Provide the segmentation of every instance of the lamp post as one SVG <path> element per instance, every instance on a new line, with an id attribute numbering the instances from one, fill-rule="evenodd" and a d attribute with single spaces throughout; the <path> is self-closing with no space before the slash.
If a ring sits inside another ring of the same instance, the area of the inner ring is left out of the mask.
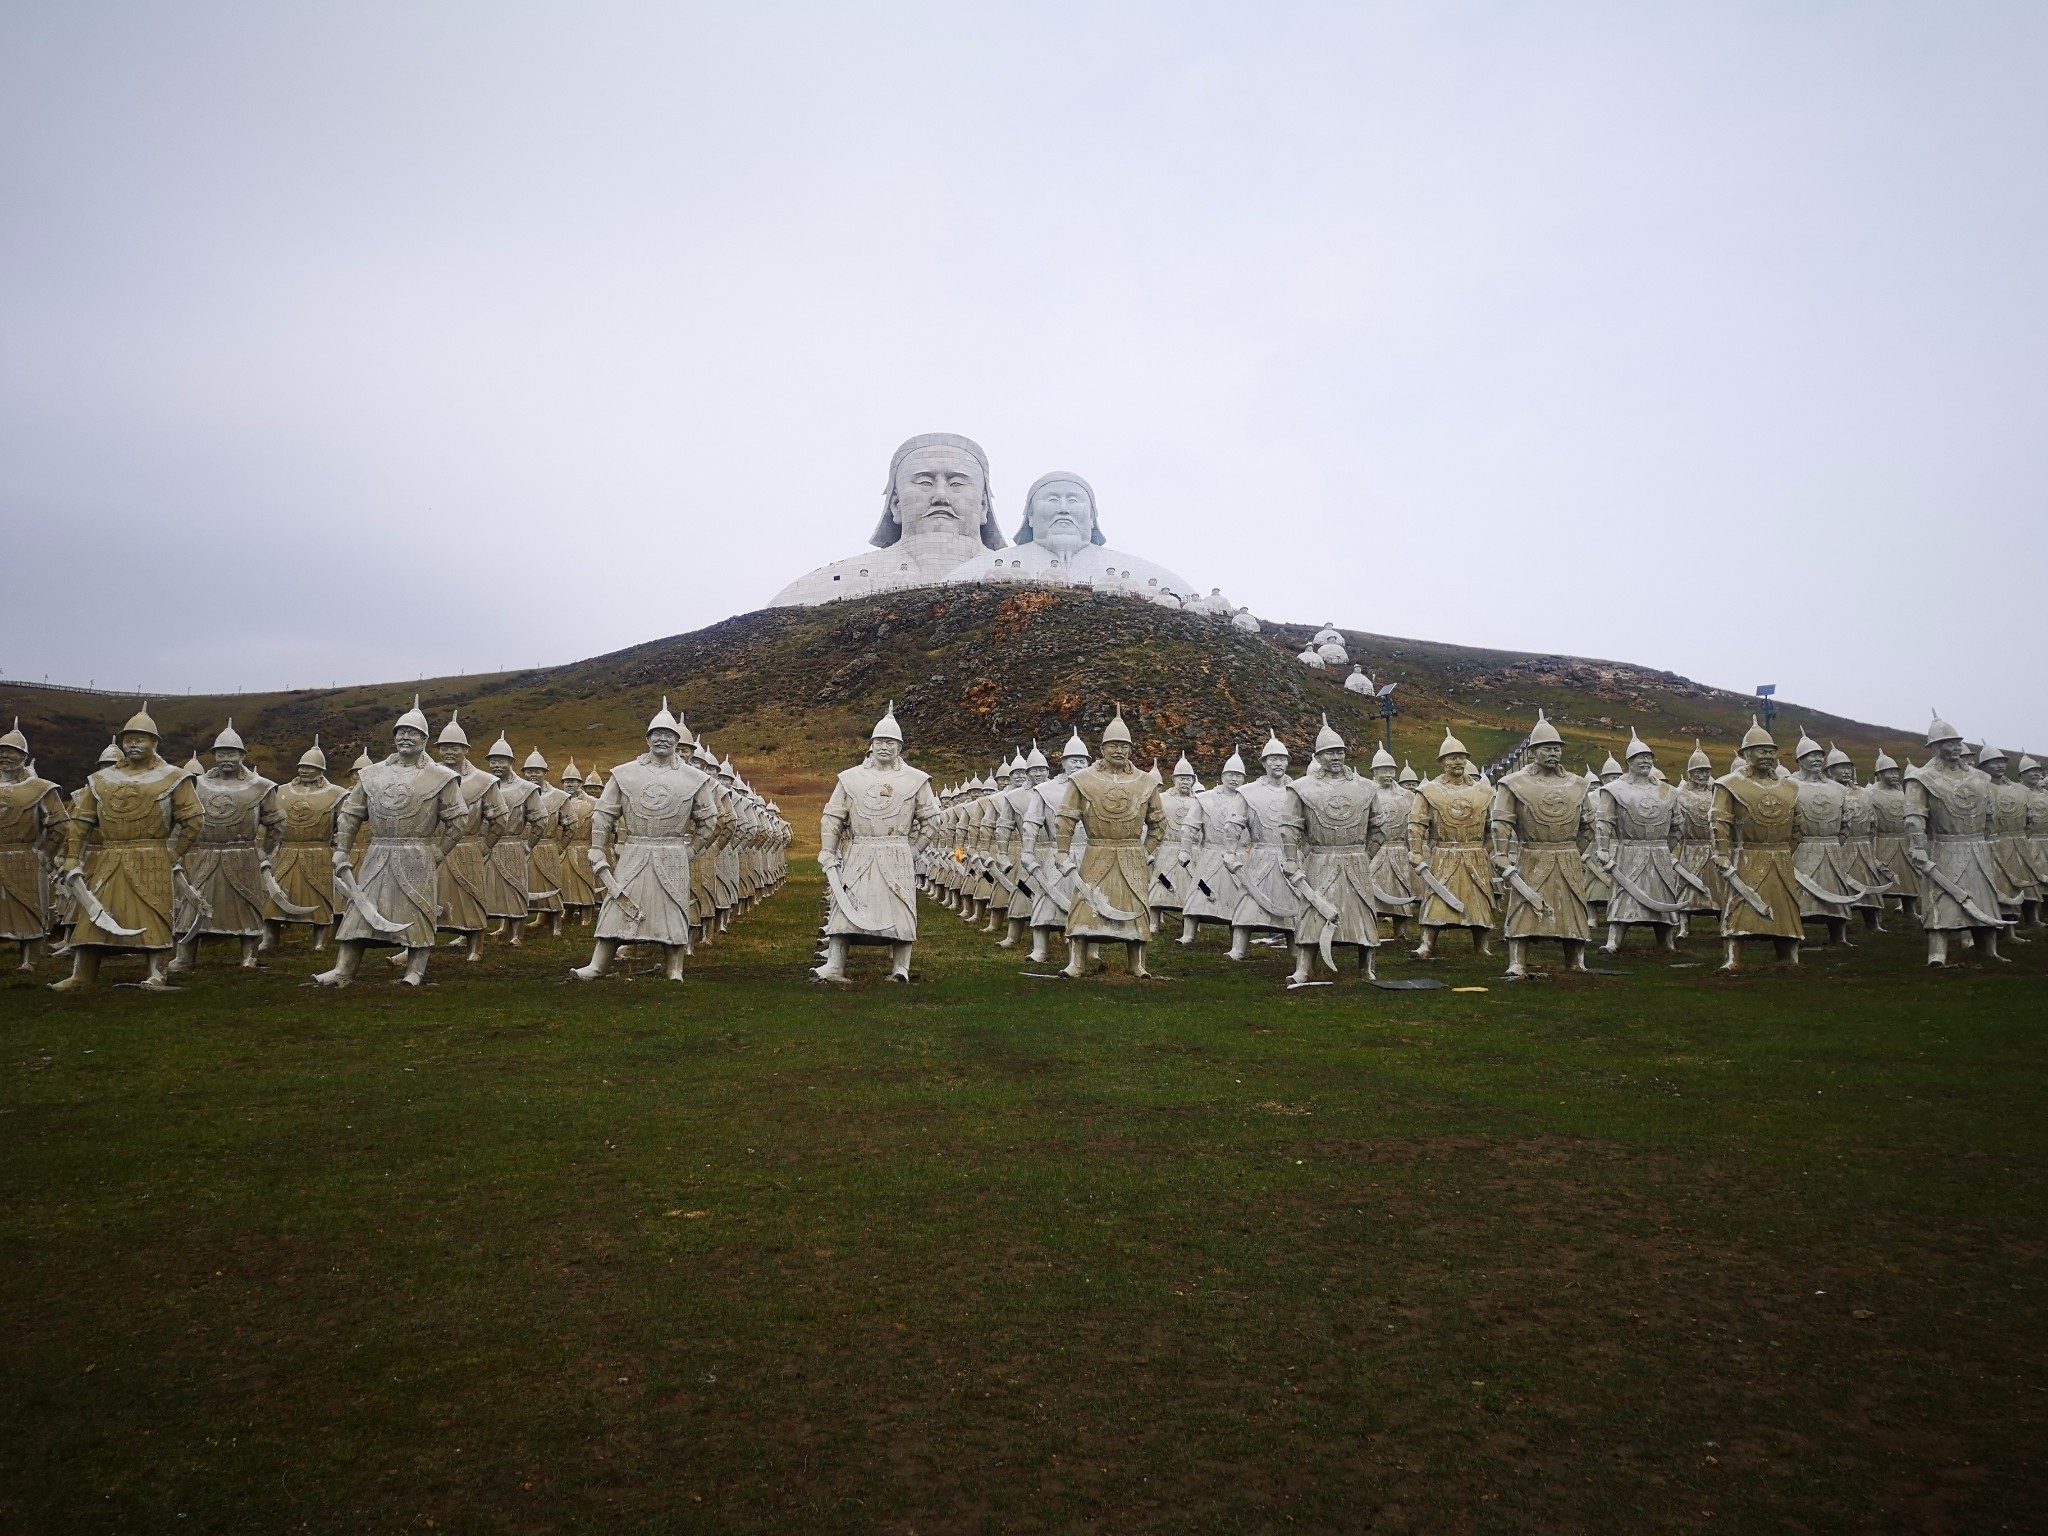
<path id="1" fill-rule="evenodd" d="M 1392 721 L 1399 712 L 1392 697 L 1398 684 L 1393 681 L 1379 688 L 1375 695 L 1379 702 L 1379 715 L 1382 720 L 1386 750 L 1391 754 L 1393 750 L 1392 741 Z"/>
<path id="2" fill-rule="evenodd" d="M 1772 729 L 1777 712 L 1774 697 L 1778 685 L 1760 685 L 1755 691 L 1762 699 L 1762 722 L 1767 732 Z"/>

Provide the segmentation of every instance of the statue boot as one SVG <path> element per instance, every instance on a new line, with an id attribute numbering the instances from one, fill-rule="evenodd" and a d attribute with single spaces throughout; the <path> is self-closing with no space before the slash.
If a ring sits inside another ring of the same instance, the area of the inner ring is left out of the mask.
<path id="1" fill-rule="evenodd" d="M 1582 973 L 1587 971 L 1586 955 L 1589 945 L 1587 940 L 1562 940 L 1566 969 Z"/>
<path id="2" fill-rule="evenodd" d="M 1033 936 L 1033 944 L 1029 957 L 1029 962 L 1041 964 L 1049 962 L 1049 947 L 1050 939 L 1055 930 L 1049 927 L 1033 927 L 1031 931 Z"/>
<path id="3" fill-rule="evenodd" d="M 1028 924 L 1024 919 L 1012 918 L 1007 921 L 1004 937 L 998 941 L 998 947 L 1014 947 L 1028 928 Z"/>
<path id="4" fill-rule="evenodd" d="M 1602 953 L 1611 956 L 1619 955 L 1624 946 L 1628 924 L 1611 921 L 1607 924 L 1607 940 L 1601 948 Z"/>
<path id="5" fill-rule="evenodd" d="M 526 924 L 526 919 L 508 919 L 507 925 L 508 931 L 507 942 L 510 947 L 517 948 L 523 947 L 523 935 Z"/>
<path id="6" fill-rule="evenodd" d="M 603 978 L 610 972 L 619 951 L 620 943 L 617 939 L 598 938 L 594 944 L 592 957 L 586 965 L 570 969 L 571 976 L 583 981 L 592 981 Z"/>
<path id="7" fill-rule="evenodd" d="M 891 969 L 889 973 L 889 980 L 907 984 L 910 980 L 910 967 L 913 944 L 908 941 L 891 943 Z"/>
<path id="8" fill-rule="evenodd" d="M 1133 978 L 1150 979 L 1152 974 L 1146 967 L 1146 954 L 1147 944 L 1143 941 L 1126 941 L 1126 959 L 1127 971 Z"/>
<path id="9" fill-rule="evenodd" d="M 168 966 L 168 974 L 173 977 L 182 977 L 189 974 L 195 966 L 200 942 L 198 935 L 177 941 Z"/>
<path id="10" fill-rule="evenodd" d="M 1998 952 L 1999 932 L 1998 928 L 1984 928 L 1976 931 L 1979 947 L 1985 959 L 2002 963 L 2010 963 L 2011 957 L 2002 955 Z"/>
<path id="11" fill-rule="evenodd" d="M 848 952 L 848 939 L 841 934 L 828 938 L 827 955 L 824 963 L 813 969 L 812 975 L 819 981 L 841 983 L 846 982 L 845 968 Z"/>
<path id="12" fill-rule="evenodd" d="M 1182 947 L 1192 947 L 1196 941 L 1198 929 L 1197 919 L 1183 916 L 1181 933 L 1177 941 Z"/>
<path id="13" fill-rule="evenodd" d="M 62 992 L 89 989 L 97 984 L 102 952 L 96 948 L 78 948 L 73 951 L 73 967 L 70 975 L 48 985 L 50 990 Z"/>
<path id="14" fill-rule="evenodd" d="M 1524 980 L 1528 978 L 1527 956 L 1528 940 L 1512 937 L 1507 940 L 1509 963 L 1504 975 L 1507 980 Z"/>

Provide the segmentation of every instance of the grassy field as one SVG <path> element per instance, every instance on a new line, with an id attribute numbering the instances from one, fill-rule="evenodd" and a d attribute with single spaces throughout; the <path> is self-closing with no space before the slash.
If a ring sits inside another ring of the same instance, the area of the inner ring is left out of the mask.
<path id="1" fill-rule="evenodd" d="M 2044 1525 L 2048 942 L 2006 967 L 1925 974 L 1909 933 L 1724 981 L 1705 940 L 1673 966 L 1636 954 L 1613 976 L 1508 984 L 1462 949 L 1435 974 L 1489 991 L 1281 990 L 1282 957 L 1166 954 L 1162 983 L 1041 981 L 932 908 L 915 986 L 822 991 L 803 979 L 819 888 L 812 865 L 674 989 L 645 974 L 590 987 L 559 984 L 576 941 L 435 964 L 436 987 L 410 996 L 378 976 L 341 997 L 311 991 L 303 939 L 257 977 L 210 960 L 181 995 L 59 997 L 13 975 L 0 980 L 0 1361 L 0 1528 L 9 1531 L 1995 1531 Z"/>

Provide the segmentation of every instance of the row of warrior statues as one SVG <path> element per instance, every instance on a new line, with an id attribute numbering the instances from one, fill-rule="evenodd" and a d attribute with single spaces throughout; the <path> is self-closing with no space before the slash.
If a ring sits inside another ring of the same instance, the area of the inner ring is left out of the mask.
<path id="1" fill-rule="evenodd" d="M 92 986 L 107 955 L 139 955 L 147 962 L 142 988 L 162 991 L 195 965 L 205 938 L 234 938 L 247 968 L 294 924 L 310 925 L 316 951 L 333 939 L 335 963 L 314 980 L 335 987 L 353 982 L 367 947 L 393 948 L 405 984 L 420 985 L 440 933 L 477 961 L 488 931 L 519 947 L 527 924 L 543 916 L 558 937 L 566 920 L 595 923 L 593 958 L 571 974 L 588 981 L 604 976 L 625 944 L 661 949 L 668 978 L 681 980 L 684 956 L 724 931 L 785 879 L 790 828 L 777 810 L 663 705 L 648 726 L 646 754 L 586 780 L 572 761 L 556 784 L 537 749 L 520 764 L 502 734 L 476 767 L 463 726 L 453 715 L 434 739 L 417 699 L 393 726 L 393 753 L 379 761 L 358 757 L 349 787 L 331 783 L 317 738 L 283 784 L 259 774 L 231 720 L 212 743 L 212 765 L 166 763 L 146 704 L 124 724 L 84 786 L 69 796 L 35 773 L 20 725 L 0 737 L 0 939 L 15 941 L 24 970 L 47 938 L 73 962 L 58 991 Z"/>
<path id="2" fill-rule="evenodd" d="M 843 774 L 824 817 L 822 859 L 831 893 L 820 979 L 843 980 L 849 943 L 890 944 L 893 976 L 906 978 L 915 928 L 914 887 L 990 933 L 1045 963 L 1056 935 L 1068 945 L 1064 976 L 1083 977 L 1105 943 L 1122 943 L 1129 972 L 1144 976 L 1149 938 L 1179 920 L 1178 944 L 1193 946 L 1205 924 L 1228 930 L 1232 960 L 1256 942 L 1292 946 L 1292 985 L 1311 984 L 1317 956 L 1334 973 L 1341 947 L 1373 978 L 1377 947 L 1419 928 L 1416 958 L 1431 959 L 1448 929 L 1468 929 L 1480 954 L 1505 935 L 1510 979 L 1528 976 L 1531 941 L 1558 941 L 1568 967 L 1583 970 L 1594 938 L 1612 955 L 1637 926 L 1671 950 L 1696 918 L 1716 918 L 1726 971 L 1738 968 L 1746 941 L 1769 941 L 1778 959 L 1794 963 L 1810 928 L 1847 945 L 1853 921 L 1877 930 L 1889 899 L 1924 927 L 1930 964 L 1947 964 L 1952 941 L 1997 960 L 2000 936 L 2039 923 L 2048 881 L 2048 769 L 1990 746 L 1973 749 L 1942 719 L 1929 725 L 1927 762 L 1907 768 L 1880 752 L 1866 785 L 1847 754 L 1801 735 L 1788 768 L 1772 735 L 1753 720 L 1729 772 L 1718 776 L 1698 743 L 1675 783 L 1633 731 L 1624 759 L 1581 774 L 1565 767 L 1565 742 L 1540 712 L 1521 766 L 1490 783 L 1454 734 L 1441 741 L 1438 776 L 1425 781 L 1380 747 L 1363 775 L 1327 718 L 1298 777 L 1287 744 L 1269 735 L 1255 779 L 1234 751 L 1209 790 L 1183 754 L 1170 779 L 1136 766 L 1120 710 L 1101 735 L 1099 761 L 1076 731 L 1054 768 L 1035 743 L 987 775 L 940 793 L 905 763 L 894 708 L 875 728 L 868 762 Z"/>

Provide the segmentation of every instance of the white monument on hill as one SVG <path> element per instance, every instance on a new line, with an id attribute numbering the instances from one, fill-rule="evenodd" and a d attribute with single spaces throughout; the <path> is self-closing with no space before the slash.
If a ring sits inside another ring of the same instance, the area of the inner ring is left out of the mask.
<path id="1" fill-rule="evenodd" d="M 813 606 L 845 598 L 949 582 L 1011 582 L 1117 592 L 1178 606 L 1197 600 L 1197 589 L 1177 572 L 1109 547 L 1101 531 L 1093 489 L 1079 476 L 1065 471 L 1043 476 L 1031 486 L 1015 547 L 1007 544 L 995 521 L 986 453 L 970 439 L 945 432 L 912 437 L 892 457 L 882 516 L 870 540 L 874 551 L 850 556 L 809 572 L 780 591 L 769 606 Z"/>

